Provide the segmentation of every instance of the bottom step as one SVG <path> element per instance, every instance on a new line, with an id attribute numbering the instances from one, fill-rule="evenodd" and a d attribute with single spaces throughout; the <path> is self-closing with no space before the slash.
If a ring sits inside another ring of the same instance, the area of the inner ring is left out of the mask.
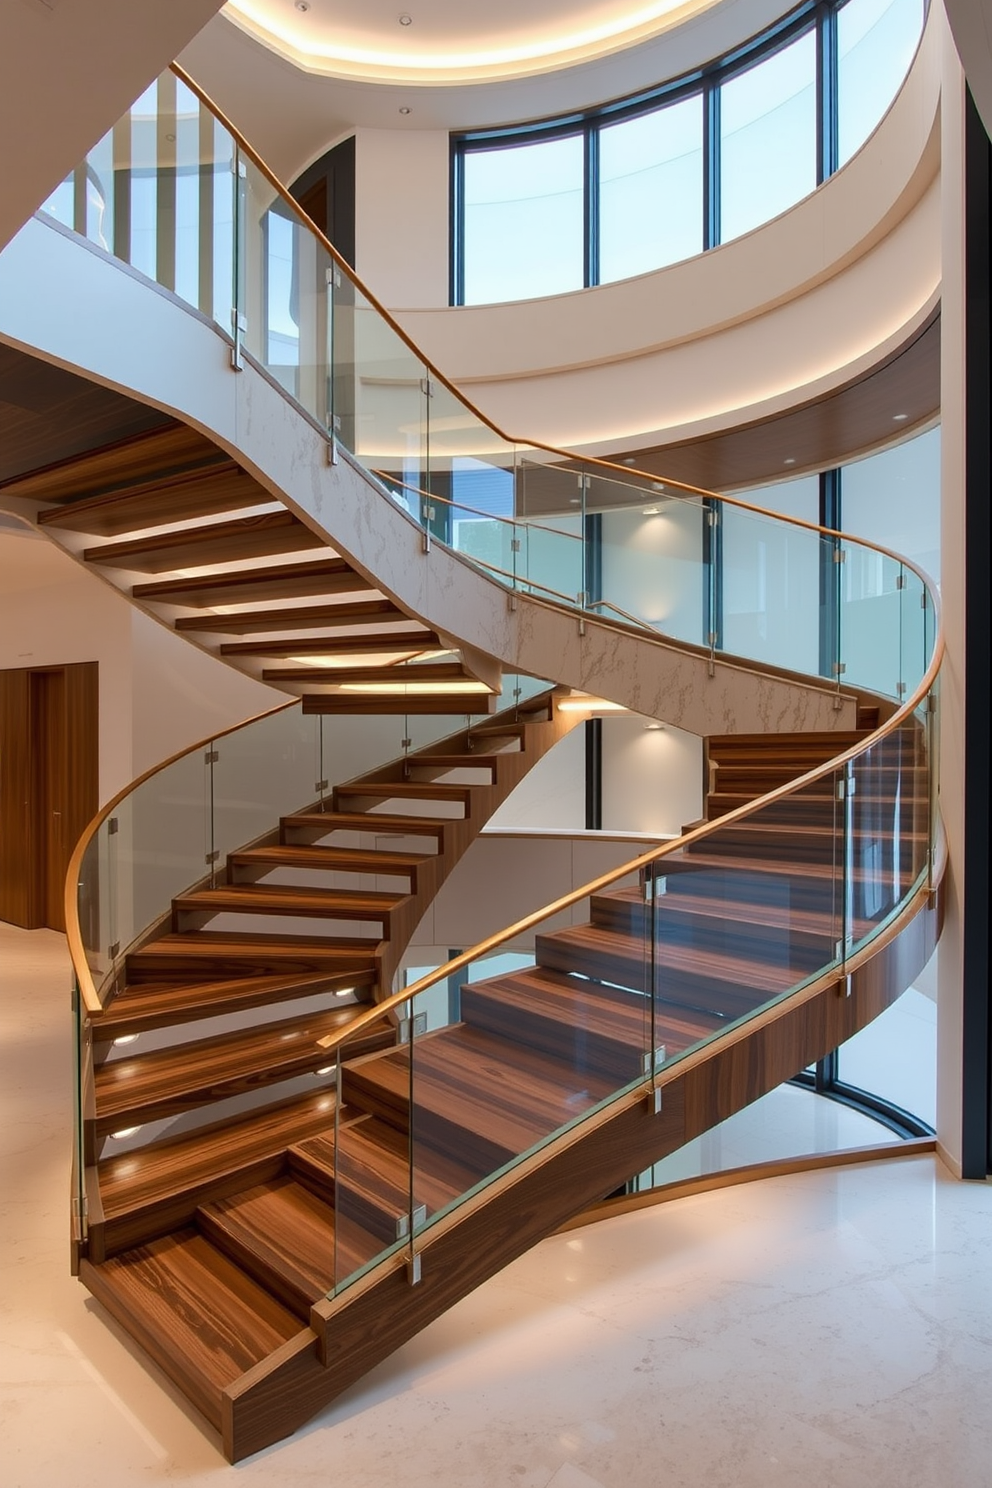
<path id="1" fill-rule="evenodd" d="M 221 1430 L 221 1396 L 228 1386 L 300 1332 L 300 1322 L 194 1229 L 186 1229 L 135 1249 L 98 1266 L 83 1260 L 79 1276 L 86 1286 L 216 1428 Z"/>

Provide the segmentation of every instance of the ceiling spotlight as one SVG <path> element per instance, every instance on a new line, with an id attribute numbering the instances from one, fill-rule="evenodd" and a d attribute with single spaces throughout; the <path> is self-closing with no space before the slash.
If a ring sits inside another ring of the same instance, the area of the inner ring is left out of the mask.
<path id="1" fill-rule="evenodd" d="M 175 142 L 176 138 L 175 133 L 166 133 L 165 137 L 166 141 L 170 142 Z"/>
<path id="2" fill-rule="evenodd" d="M 404 116 L 410 115 L 412 111 L 409 106 L 401 106 L 399 109 L 399 113 Z"/>
<path id="3" fill-rule="evenodd" d="M 905 413 L 899 413 L 893 416 L 893 421 L 899 422 L 908 420 L 909 415 Z"/>
<path id="4" fill-rule="evenodd" d="M 788 457 L 783 462 L 785 466 L 794 466 L 796 463 L 796 459 L 793 457 Z"/>
<path id="5" fill-rule="evenodd" d="M 399 24 L 402 26 L 411 26 L 413 17 L 406 13 L 401 13 L 398 18 Z"/>
<path id="6" fill-rule="evenodd" d="M 646 731 L 664 731 L 664 725 L 658 722 L 649 722 L 644 725 Z"/>
<path id="7" fill-rule="evenodd" d="M 294 0 L 295 8 L 300 12 L 305 14 L 311 9 L 310 0 Z"/>

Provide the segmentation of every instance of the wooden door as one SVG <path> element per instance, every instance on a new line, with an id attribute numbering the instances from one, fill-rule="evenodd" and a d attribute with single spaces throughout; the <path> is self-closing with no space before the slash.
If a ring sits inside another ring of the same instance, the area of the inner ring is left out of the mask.
<path id="1" fill-rule="evenodd" d="M 0 918 L 26 928 L 65 929 L 64 890 L 66 873 L 74 845 L 98 806 L 98 703 L 96 662 L 0 672 Z"/>
<path id="2" fill-rule="evenodd" d="M 66 849 L 68 774 L 68 745 L 66 725 L 66 691 L 64 671 L 58 670 L 34 672 L 31 677 L 32 731 L 35 772 L 34 806 L 36 914 L 42 925 L 64 931 L 64 882 L 69 854 Z"/>

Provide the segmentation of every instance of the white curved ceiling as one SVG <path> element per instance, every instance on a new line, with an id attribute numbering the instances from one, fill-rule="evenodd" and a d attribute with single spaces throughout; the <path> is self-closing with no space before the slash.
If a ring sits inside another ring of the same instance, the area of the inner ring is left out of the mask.
<path id="1" fill-rule="evenodd" d="M 460 85 L 473 81 L 508 79 L 568 66 L 645 42 L 713 5 L 717 0 L 536 0 L 503 0 L 496 6 L 485 0 L 229 0 L 224 14 L 256 38 L 305 70 L 345 79 Z"/>

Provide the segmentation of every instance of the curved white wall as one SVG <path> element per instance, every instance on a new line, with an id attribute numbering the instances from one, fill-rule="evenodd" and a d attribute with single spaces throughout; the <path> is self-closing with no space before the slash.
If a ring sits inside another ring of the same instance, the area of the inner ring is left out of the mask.
<path id="1" fill-rule="evenodd" d="M 705 254 L 645 276 L 549 299 L 490 306 L 398 309 L 397 317 L 430 358 L 512 436 L 535 437 L 594 452 L 698 436 L 771 415 L 818 397 L 850 381 L 903 341 L 930 314 L 940 292 L 939 116 L 940 38 L 932 18 L 904 88 L 872 138 L 840 172 L 791 210 L 745 236 Z M 412 255 L 408 246 L 419 239 L 412 198 L 403 220 L 403 254 L 381 248 L 370 278 L 387 303 L 417 305 L 438 294 L 436 209 L 422 238 L 429 251 Z M 379 159 L 376 194 L 385 194 L 385 163 Z M 425 138 L 419 142 L 423 165 L 436 156 Z M 427 202 L 436 183 L 429 178 L 422 191 Z"/>

